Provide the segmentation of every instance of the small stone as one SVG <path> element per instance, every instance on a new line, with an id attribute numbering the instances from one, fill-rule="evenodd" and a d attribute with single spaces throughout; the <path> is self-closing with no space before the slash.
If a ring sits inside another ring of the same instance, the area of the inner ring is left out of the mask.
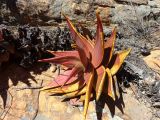
<path id="1" fill-rule="evenodd" d="M 145 94 L 145 91 L 143 91 L 142 94 Z"/>
<path id="2" fill-rule="evenodd" d="M 94 3 L 100 6 L 114 6 L 114 1 L 112 0 L 95 0 L 95 2 Z"/>
<path id="3" fill-rule="evenodd" d="M 141 49 L 141 54 L 144 56 L 146 56 L 150 55 L 150 51 L 151 50 L 147 49 L 147 47 L 145 47 Z"/>

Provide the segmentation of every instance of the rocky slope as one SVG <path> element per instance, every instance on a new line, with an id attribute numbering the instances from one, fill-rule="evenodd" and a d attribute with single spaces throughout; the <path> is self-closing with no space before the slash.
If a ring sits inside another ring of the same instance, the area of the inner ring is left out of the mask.
<path id="1" fill-rule="evenodd" d="M 104 21 L 105 21 L 107 25 L 108 19 L 109 18 L 114 23 L 121 23 L 126 21 L 127 20 L 137 20 L 137 17 L 143 18 L 147 18 L 155 20 L 160 21 L 160 1 L 158 0 L 31 0 L 33 1 L 27 0 L 1 0 L 0 7 L 0 23 L 11 24 L 15 24 L 19 23 L 23 24 L 42 25 L 53 25 L 58 23 L 62 21 L 63 19 L 62 13 L 64 13 L 71 17 L 74 21 L 74 19 L 81 21 L 79 22 L 86 22 L 84 21 L 93 22 L 95 19 L 95 10 L 98 9 L 100 10 Z"/>
<path id="2" fill-rule="evenodd" d="M 113 26 L 117 26 L 118 30 L 115 50 L 119 50 L 131 47 L 132 51 L 127 60 L 136 67 L 135 74 L 142 75 L 142 80 L 136 79 L 131 83 L 131 87 L 125 90 L 126 94 L 123 93 L 123 99 L 125 104 L 125 108 L 122 101 L 117 101 L 116 106 L 109 106 L 113 113 L 115 112 L 115 116 L 113 117 L 107 105 L 103 101 L 99 103 L 92 102 L 89 109 L 88 120 L 98 120 L 102 118 L 102 120 L 158 120 L 160 117 L 159 102 L 159 89 L 160 89 L 158 80 L 160 79 L 159 74 L 159 58 L 160 60 L 159 50 L 155 51 L 153 50 L 159 48 L 160 44 L 160 0 L 0 0 L 0 24 L 5 25 L 12 31 L 13 35 L 15 35 L 15 29 L 20 28 L 17 26 L 26 25 L 26 23 L 29 28 L 36 25 L 36 29 L 43 29 L 47 34 L 51 33 L 59 27 L 64 29 L 66 23 L 62 14 L 63 13 L 69 16 L 72 21 L 76 24 L 79 22 L 90 29 L 94 35 L 96 26 L 95 11 L 99 10 L 103 21 L 105 37 L 109 36 Z M 34 89 L 34 87 L 38 88 L 42 85 L 46 85 L 52 79 L 52 77 L 57 75 L 55 66 L 49 67 L 35 66 L 30 70 L 26 70 L 14 63 L 7 63 L 3 70 L 0 71 L 0 93 L 1 97 L 0 102 L 0 118 L 6 120 L 58 120 L 81 119 L 82 107 L 73 107 L 67 102 L 61 102 L 61 98 L 50 96 L 42 92 L 40 94 L 38 89 Z M 55 35 L 51 35 L 49 41 L 54 40 Z M 123 107 L 124 115 L 121 111 Z M 152 70 L 156 67 L 156 71 Z M 59 48 L 63 48 L 61 45 Z M 144 63 L 148 63 L 148 66 Z M 29 87 L 31 89 L 25 89 Z M 96 103 L 96 108 L 94 107 Z M 131 76 L 131 80 L 133 80 Z"/>

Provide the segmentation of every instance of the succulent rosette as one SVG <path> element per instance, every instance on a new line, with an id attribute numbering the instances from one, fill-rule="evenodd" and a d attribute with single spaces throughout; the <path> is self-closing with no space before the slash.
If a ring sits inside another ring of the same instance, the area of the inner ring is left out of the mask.
<path id="1" fill-rule="evenodd" d="M 115 95 L 116 93 L 118 97 L 119 92 L 116 78 L 114 79 L 117 72 L 121 66 L 124 60 L 127 56 L 129 53 L 131 49 L 126 50 L 114 53 L 114 47 L 116 36 L 116 28 L 114 28 L 109 39 L 105 40 L 104 39 L 103 27 L 102 24 L 101 19 L 98 12 L 96 13 L 97 21 L 97 26 L 96 35 L 92 41 L 89 35 L 83 35 L 78 32 L 72 23 L 67 16 L 64 15 L 65 17 L 70 30 L 71 35 L 74 40 L 76 45 L 76 49 L 72 51 L 47 51 L 54 55 L 54 57 L 53 58 L 43 59 L 38 61 L 43 62 L 49 62 L 59 64 L 64 66 L 67 68 L 64 73 L 61 74 L 46 87 L 43 88 L 42 91 L 46 91 L 52 94 L 62 94 L 65 99 L 69 98 L 69 99 L 77 97 L 76 98 L 80 101 L 84 101 L 84 110 L 83 114 L 85 118 L 87 113 L 88 107 L 90 100 L 94 93 L 95 93 L 96 98 L 97 102 L 101 96 L 102 93 L 105 94 L 115 100 Z M 113 89 L 113 86 L 116 86 L 116 89 Z"/>

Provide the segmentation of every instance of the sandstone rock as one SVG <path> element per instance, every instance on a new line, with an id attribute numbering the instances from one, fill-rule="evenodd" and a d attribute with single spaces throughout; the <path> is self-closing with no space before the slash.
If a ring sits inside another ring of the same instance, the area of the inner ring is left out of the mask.
<path id="1" fill-rule="evenodd" d="M 148 5 L 150 5 L 152 7 L 156 8 L 160 8 L 160 1 L 158 0 L 150 0 L 148 1 Z"/>
<path id="2" fill-rule="evenodd" d="M 136 17 L 134 9 L 129 5 L 123 5 L 117 4 L 111 11 L 111 15 L 112 15 L 111 19 L 113 23 L 120 23 L 120 24 L 125 22 L 127 20 L 136 20 Z"/>
<path id="3" fill-rule="evenodd" d="M 11 11 L 16 17 L 19 21 L 21 23 L 33 23 L 37 21 L 38 22 L 40 22 L 44 20 L 45 21 L 47 20 L 46 13 L 48 12 L 48 8 L 50 4 L 50 0 L 37 0 L 29 1 L 21 0 L 17 0 L 16 5 L 14 9 L 16 9 L 16 10 L 15 14 L 13 10 L 13 12 Z"/>
<path id="4" fill-rule="evenodd" d="M 66 0 L 66 2 L 63 2 L 61 11 L 66 14 L 72 16 L 74 13 L 73 9 L 75 8 L 76 3 L 73 3 L 73 0 Z"/>
<path id="5" fill-rule="evenodd" d="M 121 115 L 123 116 L 118 115 L 122 118 L 127 115 L 129 119 L 127 120 L 150 120 L 152 116 L 151 111 L 151 109 L 145 106 L 147 105 L 144 104 L 139 102 L 136 98 L 132 96 L 134 94 L 133 91 L 127 90 L 127 95 L 124 95 L 123 97 L 124 101 L 126 98 L 127 102 L 125 102 L 125 107 L 126 105 L 125 111 L 124 109 L 124 114 Z M 126 107 L 128 106 L 129 106 L 131 107 Z"/>
<path id="6" fill-rule="evenodd" d="M 86 3 L 81 3 L 80 6 L 81 11 L 85 14 L 87 14 L 87 11 L 88 13 L 90 6 L 91 8 L 90 4 Z"/>
<path id="7" fill-rule="evenodd" d="M 41 14 L 46 11 L 47 11 L 51 1 L 49 0 L 37 0 L 29 1 L 21 0 L 17 0 L 16 5 L 16 6 L 19 10 L 20 13 L 22 13 L 26 11 L 28 11 L 28 13 L 33 15 L 36 14 Z"/>
<path id="8" fill-rule="evenodd" d="M 18 91 L 14 88 L 20 87 L 18 88 L 24 87 L 25 83 L 21 82 L 18 82 L 16 86 L 12 85 L 9 89 L 10 93 L 8 93 L 7 101 L 6 110 L 10 107 L 11 107 L 5 117 L 4 120 L 29 120 L 33 118 L 37 109 L 38 109 L 38 112 L 36 117 L 35 120 L 76 120 L 82 120 L 83 116 L 82 118 L 83 107 L 74 107 L 67 103 L 69 102 L 61 102 L 61 98 L 60 97 L 52 96 L 48 96 L 45 92 L 41 92 L 38 100 L 37 97 L 39 90 L 34 89 L 26 89 Z M 144 105 L 140 103 L 134 98 L 133 93 L 130 89 L 129 91 L 128 89 L 127 94 L 123 94 L 125 106 L 124 111 L 125 114 L 122 114 L 119 109 L 115 108 L 115 115 L 116 116 L 112 117 L 107 105 L 103 106 L 101 102 L 97 104 L 97 108 L 95 108 L 95 101 L 90 102 L 90 104 L 87 116 L 87 120 L 97 120 L 97 116 L 96 112 L 102 114 L 102 120 L 134 120 L 150 120 L 152 113 L 149 108 L 148 108 Z M 52 69 L 48 69 L 48 70 L 43 72 L 40 74 L 35 74 L 33 71 L 32 76 L 29 82 L 31 83 L 31 86 L 38 86 L 41 82 L 42 79 L 43 81 L 43 85 L 46 85 L 52 79 L 47 75 L 53 76 L 53 74 Z M 5 76 L 9 76 L 13 79 L 15 75 L 17 79 L 26 81 L 28 80 L 27 75 L 23 75 L 28 73 L 25 72 L 19 67 L 12 65 L 12 69 L 10 68 L 4 72 L 3 73 L 4 77 L 3 78 L 1 74 L 0 76 L 2 81 Z M 13 70 L 17 71 L 13 74 L 7 71 L 11 71 Z M 31 81 L 33 81 L 33 79 L 37 81 L 37 83 Z M 4 112 L 2 111 L 4 110 L 0 109 L 0 113 Z M 0 103 L 1 107 L 3 102 L 2 102 L 0 98 L 1 104 Z M 1 117 L 3 117 L 5 113 L 3 113 Z M 39 103 L 37 107 L 37 105 L 38 101 Z"/>
<path id="9" fill-rule="evenodd" d="M 160 73 L 160 62 L 159 64 L 160 56 L 160 50 L 154 50 L 156 51 L 151 51 L 151 55 L 148 56 L 144 58 L 144 60 L 148 66 L 159 73 Z"/>
<path id="10" fill-rule="evenodd" d="M 141 5 L 144 4 L 146 5 L 148 2 L 148 0 L 116 0 L 119 2 L 125 2 L 137 4 Z"/>
<path id="11" fill-rule="evenodd" d="M 114 0 L 95 0 L 94 3 L 95 4 L 101 6 L 114 6 Z"/>
<path id="12" fill-rule="evenodd" d="M 52 17 L 56 19 L 61 19 L 61 12 L 63 1 L 64 0 L 58 1 L 60 0 L 55 0 L 55 1 L 51 3 L 49 7 L 49 11 L 47 15 L 50 17 Z"/>
<path id="13" fill-rule="evenodd" d="M 112 9 L 111 12 L 112 17 L 111 18 L 113 22 L 114 22 L 122 24 L 121 23 L 127 24 L 127 22 L 136 21 L 144 18 L 150 14 L 151 13 L 151 9 L 150 6 L 142 5 L 133 7 L 133 6 L 128 5 L 124 5 L 116 4 L 115 8 Z"/>
<path id="14" fill-rule="evenodd" d="M 113 22 L 117 22 L 120 23 L 127 19 L 131 20 L 135 20 L 135 16 L 134 7 L 136 10 L 138 15 L 142 17 L 142 18 L 147 15 L 149 14 L 151 8 L 156 8 L 156 9 L 152 9 L 152 11 L 157 13 L 157 10 L 160 6 L 160 1 L 158 0 L 154 0 L 147 2 L 149 0 L 132 0 L 134 6 L 130 5 L 130 0 L 117 0 L 116 2 L 113 0 L 35 0 L 31 1 L 21 0 L 17 0 L 16 2 L 12 1 L 8 1 L 7 3 L 3 2 L 0 5 L 0 15 L 1 13 L 0 22 L 3 23 L 21 24 L 42 25 L 54 25 L 60 22 L 64 19 L 61 13 L 63 13 L 62 12 L 66 14 L 73 20 L 78 20 L 86 22 L 86 24 L 91 21 L 95 19 L 95 9 L 100 8 L 102 12 L 101 13 L 102 18 L 105 18 L 102 20 L 105 20 L 108 15 L 108 7 L 110 12 L 109 16 Z M 127 1 L 128 5 L 125 5 Z M 136 6 L 137 4 L 141 6 Z"/>
<path id="15" fill-rule="evenodd" d="M 100 11 L 100 15 L 103 22 L 104 23 L 107 25 L 111 24 L 110 23 L 109 17 L 111 13 L 110 12 L 110 7 L 99 7 L 96 9 Z"/>
<path id="16" fill-rule="evenodd" d="M 149 15 L 151 11 L 151 7 L 150 6 L 140 5 L 140 6 L 135 8 L 136 10 L 137 15 L 142 18 L 143 18 Z"/>
<path id="17" fill-rule="evenodd" d="M 85 3 L 84 2 L 80 4 L 75 3 L 72 0 L 68 0 L 67 2 L 63 2 L 63 4 L 62 4 L 62 10 L 61 10 L 63 13 L 70 15 L 70 16 L 73 16 L 74 15 L 75 17 L 78 17 L 78 15 L 80 15 L 80 14 L 86 14 L 89 9 L 89 8 L 90 7 L 88 3 Z M 75 16 L 74 14 L 77 14 L 77 16 Z"/>

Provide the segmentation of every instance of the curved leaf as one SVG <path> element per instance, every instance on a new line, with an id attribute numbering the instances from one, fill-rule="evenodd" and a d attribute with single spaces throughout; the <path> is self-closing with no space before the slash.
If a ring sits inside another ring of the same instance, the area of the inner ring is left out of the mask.
<path id="1" fill-rule="evenodd" d="M 79 58 L 80 58 L 79 55 L 78 51 L 53 51 L 47 50 L 48 52 L 56 56 L 56 57 L 67 56 L 73 56 Z"/>
<path id="2" fill-rule="evenodd" d="M 125 50 L 118 53 L 114 55 L 112 59 L 110 64 L 109 65 L 110 70 L 112 75 L 115 75 L 121 66 L 124 60 L 130 52 L 132 50 L 130 49 L 126 50 Z"/>
<path id="3" fill-rule="evenodd" d="M 64 99 L 67 99 L 79 96 L 80 95 L 85 94 L 86 90 L 86 86 L 81 89 L 77 91 L 65 94 L 62 96 Z"/>
<path id="4" fill-rule="evenodd" d="M 73 68 L 71 67 L 74 67 L 78 62 L 80 64 L 81 63 L 79 59 L 77 57 L 71 56 L 61 56 L 63 57 L 58 57 L 50 58 L 46 59 L 38 60 L 38 62 L 49 62 L 63 65 L 67 67 Z"/>
<path id="5" fill-rule="evenodd" d="M 93 67 L 90 63 L 82 74 L 82 76 L 86 84 L 88 84 L 89 81 L 91 76 L 92 76 L 94 67 Z"/>
<path id="6" fill-rule="evenodd" d="M 111 36 L 104 44 L 104 49 L 105 47 L 104 52 L 104 56 L 105 54 L 103 61 L 105 66 L 107 66 L 109 63 L 113 55 L 115 41 L 116 39 L 116 28 L 114 28 L 112 32 Z"/>
<path id="7" fill-rule="evenodd" d="M 96 89 L 96 100 L 98 101 L 102 92 L 104 85 L 105 81 L 106 73 L 104 66 L 101 66 L 96 70 L 97 74 L 97 78 Z"/>
<path id="8" fill-rule="evenodd" d="M 74 66 L 71 72 L 65 80 L 64 84 L 62 86 L 66 84 L 70 79 L 76 75 L 81 71 L 84 71 L 84 68 L 81 64 L 77 64 L 76 66 L 75 64 L 75 68 Z"/>
<path id="9" fill-rule="evenodd" d="M 85 99 L 86 95 L 84 94 L 85 95 L 81 95 L 79 101 L 81 102 L 85 101 Z M 90 99 L 94 98 L 93 97 L 93 93 L 91 93 Z"/>
<path id="10" fill-rule="evenodd" d="M 85 99 L 84 106 L 84 110 L 83 113 L 85 119 L 86 117 L 86 116 L 88 108 L 91 95 L 93 85 L 94 77 L 94 70 L 93 70 L 91 75 L 88 81 L 87 86 L 86 94 Z"/>
<path id="11" fill-rule="evenodd" d="M 104 40 L 103 29 L 101 20 L 98 12 L 96 13 L 97 19 L 97 30 L 95 40 L 95 44 L 94 48 L 92 52 L 92 63 L 95 68 L 97 68 L 101 63 L 103 59 L 104 51 Z"/>
<path id="12" fill-rule="evenodd" d="M 113 90 L 113 81 L 112 81 L 112 76 L 110 70 L 108 68 L 106 68 L 107 78 L 108 79 L 108 90 L 107 90 L 107 93 L 112 99 L 115 100 L 115 94 L 114 94 L 114 90 Z M 106 92 L 106 91 L 103 91 Z M 104 89 L 105 90 L 105 89 Z"/>
<path id="13" fill-rule="evenodd" d="M 67 81 L 67 83 L 66 80 L 69 76 L 71 74 L 72 70 L 68 70 L 66 71 L 62 74 L 58 75 L 55 80 L 54 79 L 51 83 L 50 82 L 48 86 L 54 88 L 54 87 L 58 87 L 64 85 L 65 83 L 66 81 L 66 84 L 66 85 L 71 83 L 77 80 L 78 76 L 74 76 Z"/>
<path id="14" fill-rule="evenodd" d="M 85 85 L 84 80 L 77 80 L 71 84 L 66 85 L 66 86 L 54 88 L 55 87 L 45 87 L 41 89 L 41 91 L 50 92 L 48 93 L 55 94 L 63 94 L 76 91 L 82 89 Z"/>

